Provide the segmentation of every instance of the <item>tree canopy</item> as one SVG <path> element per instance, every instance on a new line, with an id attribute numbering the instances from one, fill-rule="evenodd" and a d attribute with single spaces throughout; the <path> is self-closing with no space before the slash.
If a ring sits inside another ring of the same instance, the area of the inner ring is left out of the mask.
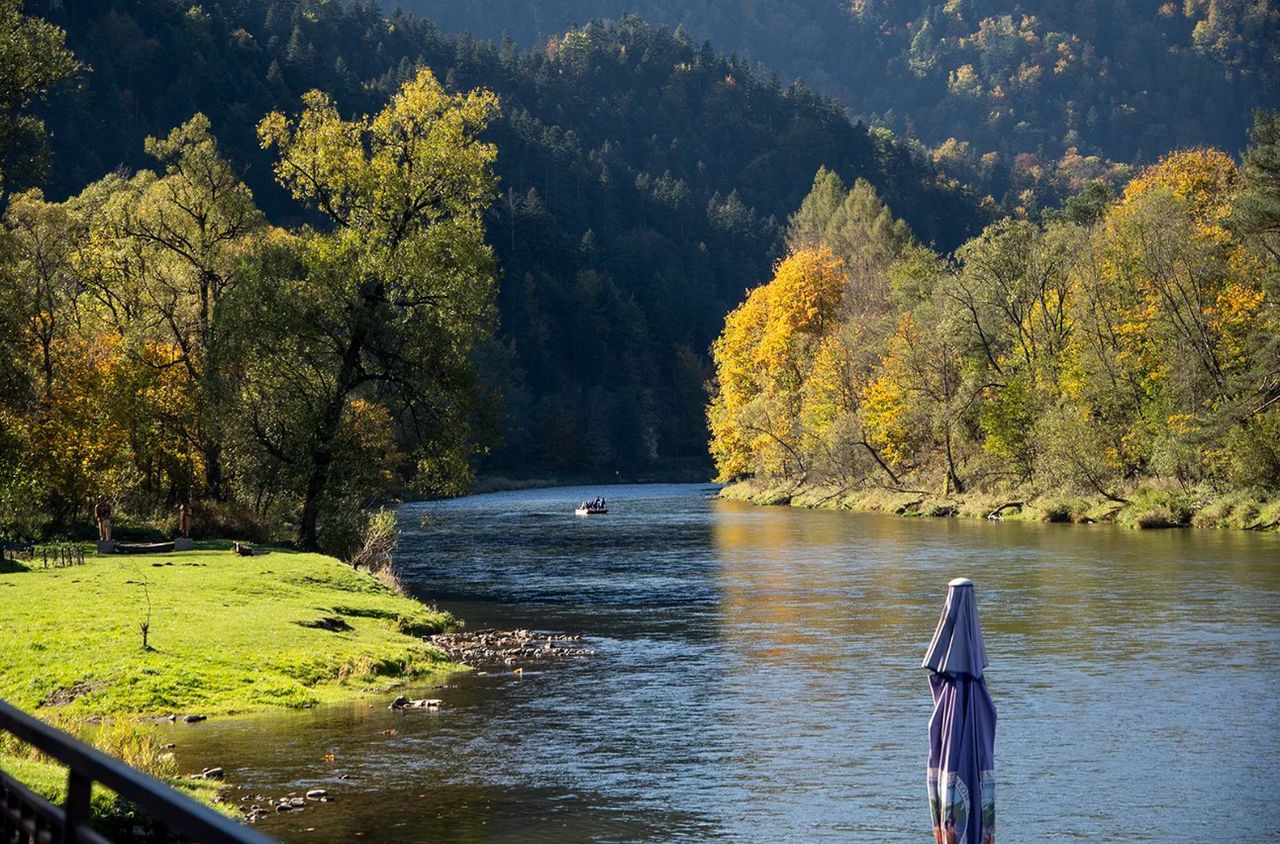
<path id="1" fill-rule="evenodd" d="M 722 480 L 746 476 L 845 485 L 913 485 L 948 492 L 1032 487 L 1085 492 L 1120 500 L 1142 480 L 1168 479 L 1186 488 L 1280 490 L 1280 359 L 1277 355 L 1276 257 L 1267 240 L 1268 163 L 1275 156 L 1272 117 L 1262 114 L 1243 170 L 1218 150 L 1199 148 L 1175 152 L 1143 171 L 1095 215 L 1078 222 L 1067 216 L 1042 224 L 1017 219 L 997 222 L 956 251 L 953 263 L 900 239 L 886 221 L 841 261 L 832 256 L 832 228 L 813 224 L 846 205 L 839 184 L 822 172 L 793 221 L 793 254 L 727 320 L 715 347 L 716 391 L 709 410 L 715 455 Z M 860 254 L 887 295 L 887 308 L 866 307 L 864 275 L 852 269 Z M 799 346 L 779 325 L 804 324 Z M 864 220 L 880 218 L 875 201 L 863 198 Z M 777 321 L 772 314 L 809 314 L 808 322 Z M 769 360 L 792 361 L 779 371 Z M 813 290 L 825 290 L 818 308 Z"/>
<path id="2" fill-rule="evenodd" d="M 493 198 L 495 146 L 479 138 L 497 110 L 497 99 L 485 89 L 449 95 L 425 68 L 404 84 L 376 115 L 344 119 L 324 93 L 309 92 L 296 118 L 272 111 L 258 124 L 263 145 L 277 150 L 276 177 L 329 224 L 271 227 L 200 113 L 144 146 L 164 169 L 108 175 L 60 204 L 34 189 L 13 195 L 6 212 L 0 266 L 0 298 L 7 306 L 0 416 L 0 525 L 25 533 L 71 529 L 104 497 L 133 519 L 166 525 L 178 504 L 193 505 L 202 529 L 294 538 L 304 547 L 347 552 L 367 506 L 414 483 L 435 494 L 465 489 L 475 441 L 466 422 L 475 392 L 471 351 L 491 333 L 495 290 L 492 252 L 485 243 L 484 214 Z"/>

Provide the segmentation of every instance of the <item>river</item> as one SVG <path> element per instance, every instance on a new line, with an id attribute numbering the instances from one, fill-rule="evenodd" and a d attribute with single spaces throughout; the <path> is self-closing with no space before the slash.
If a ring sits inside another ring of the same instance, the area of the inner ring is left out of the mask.
<path id="1" fill-rule="evenodd" d="M 430 694 L 445 701 L 439 712 L 390 712 L 383 699 L 301 712 L 223 719 L 176 729 L 180 764 L 223 764 L 235 793 L 271 796 L 325 787 L 335 800 L 264 820 L 259 827 L 288 841 L 384 840 L 445 842 L 822 841 L 922 842 L 930 839 L 924 783 L 929 691 L 920 663 L 953 576 L 973 578 L 991 662 L 987 677 L 999 714 L 996 748 L 998 827 L 1001 841 L 1259 841 L 1280 836 L 1280 807 L 1274 773 L 1280 749 L 1280 537 L 1228 531 L 1130 531 L 1112 527 L 922 519 L 755 506 L 706 498 L 707 486 L 651 486 L 523 490 L 403 507 L 399 570 L 410 590 L 466 619 L 470 628 L 525 627 L 585 634 L 596 655 L 557 667 L 456 677 Z M 575 517 L 572 506 L 603 491 L 610 503 L 607 517 Z"/>

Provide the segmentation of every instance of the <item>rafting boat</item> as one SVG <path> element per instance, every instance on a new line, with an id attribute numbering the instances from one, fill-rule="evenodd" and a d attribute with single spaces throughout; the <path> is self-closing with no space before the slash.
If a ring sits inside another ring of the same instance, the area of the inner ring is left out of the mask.
<path id="1" fill-rule="evenodd" d="M 609 513 L 607 507 L 595 508 L 597 507 L 580 507 L 575 510 L 575 514 L 580 516 L 593 515 L 600 515 Z"/>

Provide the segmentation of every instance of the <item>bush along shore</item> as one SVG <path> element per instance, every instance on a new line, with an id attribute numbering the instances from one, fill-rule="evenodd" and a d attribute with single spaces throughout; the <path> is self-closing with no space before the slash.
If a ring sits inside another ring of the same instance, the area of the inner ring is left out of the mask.
<path id="1" fill-rule="evenodd" d="M 906 517 L 962 517 L 1004 521 L 1068 522 L 1078 524 L 1111 523 L 1138 529 L 1185 527 L 1238 529 L 1280 532 L 1280 500 L 1242 493 L 1218 494 L 1144 485 L 1110 499 L 1099 495 L 1065 495 L 1029 488 L 1014 489 L 1006 492 L 977 492 L 951 495 L 921 490 L 874 487 L 846 487 L 781 481 L 745 480 L 729 484 L 720 491 L 720 498 L 764 505 L 787 505 L 800 507 L 890 513 Z"/>
<path id="2" fill-rule="evenodd" d="M 277 550 L 245 557 L 223 546 L 163 554 L 86 556 L 83 564 L 56 568 L 8 560 L 0 570 L 0 653 L 0 696 L 144 771 L 177 784 L 208 803 L 216 801 L 218 782 L 177 770 L 171 753 L 150 721 L 171 719 L 197 721 L 212 716 L 277 708 L 297 709 L 386 691 L 399 685 L 431 683 L 462 667 L 423 639 L 455 628 L 453 616 L 399 594 L 387 578 L 373 576 L 325 555 Z M 62 799 L 65 772 L 17 741 L 0 740 L 0 767 L 52 800 Z M 94 796 L 98 816 L 105 828 L 132 821 L 128 809 L 105 792 Z"/>

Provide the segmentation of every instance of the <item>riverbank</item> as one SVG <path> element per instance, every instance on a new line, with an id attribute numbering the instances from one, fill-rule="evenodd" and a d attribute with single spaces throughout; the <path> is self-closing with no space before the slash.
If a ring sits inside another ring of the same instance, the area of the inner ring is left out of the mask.
<path id="1" fill-rule="evenodd" d="M 509 472 L 480 474 L 472 484 L 468 494 L 477 494 L 559 487 L 586 486 L 602 486 L 622 484 L 667 484 L 702 483 L 715 472 L 707 461 L 672 461 L 634 474 L 608 471 L 547 473 L 541 472 Z"/>
<path id="2" fill-rule="evenodd" d="M 141 555 L 86 556 L 84 565 L 55 568 L 8 562 L 0 573 L 0 698 L 93 741 L 110 729 L 94 727 L 94 721 L 135 725 L 144 717 L 196 721 L 212 716 L 278 708 L 296 709 L 378 693 L 403 684 L 429 682 L 459 668 L 443 652 L 426 644 L 421 637 L 453 628 L 453 616 L 397 594 L 375 578 L 328 556 L 279 550 L 243 557 L 226 548 L 209 547 L 194 551 Z M 0 742 L 0 765 L 55 799 L 65 783 L 56 769 Z M 124 760 L 160 775 L 169 774 L 145 728 L 120 738 Z M 140 749 L 154 760 L 127 758 Z"/>
<path id="3" fill-rule="evenodd" d="M 0 667 L 0 696 L 33 713 L 54 707 L 65 715 L 205 716 L 280 707 L 297 708 L 337 700 L 446 672 L 456 667 L 420 638 L 450 628 L 453 617 L 393 592 L 376 579 L 333 558 L 315 554 L 279 551 L 242 557 L 227 549 L 148 555 L 88 556 L 83 566 L 0 573 L 0 651 L 8 655 Z M 141 625 L 149 623 L 144 649 Z"/>
<path id="4" fill-rule="evenodd" d="M 1057 495 L 1028 488 L 997 494 L 980 492 L 948 496 L 913 490 L 891 490 L 883 488 L 857 488 L 749 480 L 729 484 L 720 491 L 721 498 L 763 505 L 786 505 L 808 508 L 894 513 L 907 517 L 960 517 L 998 520 L 1078 523 L 1113 523 L 1137 529 L 1184 527 L 1237 529 L 1274 532 L 1280 531 L 1280 501 L 1241 493 L 1221 495 L 1146 487 L 1129 490 L 1121 502 L 1099 496 Z"/>

